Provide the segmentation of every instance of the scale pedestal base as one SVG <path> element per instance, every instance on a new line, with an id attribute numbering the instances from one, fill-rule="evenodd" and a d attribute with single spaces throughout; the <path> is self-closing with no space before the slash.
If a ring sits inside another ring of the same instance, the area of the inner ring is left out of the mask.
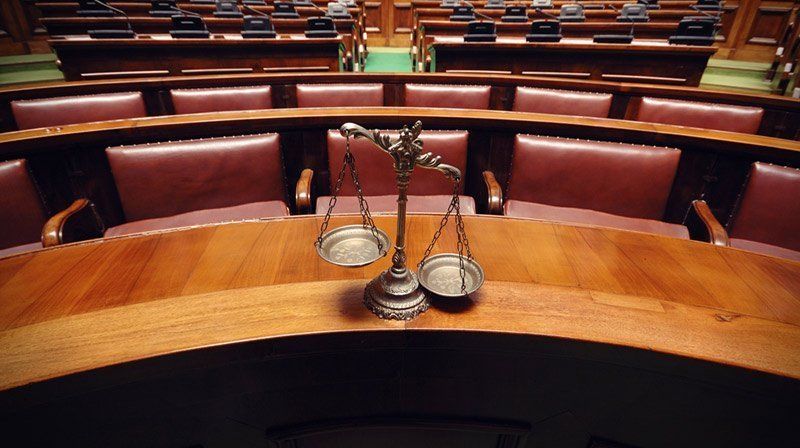
<path id="1" fill-rule="evenodd" d="M 404 273 L 398 274 L 389 269 L 384 272 L 369 282 L 365 290 L 364 303 L 368 309 L 381 318 L 385 319 L 406 320 L 411 320 L 429 308 L 430 302 L 428 295 L 419 285 L 417 277 L 412 271 L 406 269 Z"/>

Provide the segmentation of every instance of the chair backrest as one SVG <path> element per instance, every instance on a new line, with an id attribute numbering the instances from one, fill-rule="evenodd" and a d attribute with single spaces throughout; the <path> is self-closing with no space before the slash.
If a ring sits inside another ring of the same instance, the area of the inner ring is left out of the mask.
<path id="1" fill-rule="evenodd" d="M 246 87 L 205 88 L 197 89 L 176 89 L 170 90 L 170 94 L 174 108 L 176 114 L 182 114 L 245 110 L 272 109 L 272 103 L 271 86 L 251 86 Z"/>
<path id="2" fill-rule="evenodd" d="M 365 195 L 373 196 L 395 194 L 397 190 L 392 158 L 367 140 L 362 138 L 356 139 L 351 138 L 350 147 L 355 158 L 360 184 Z M 466 169 L 468 138 L 468 131 L 423 131 L 420 136 L 423 141 L 423 152 L 431 152 L 442 157 L 442 162 L 459 168 L 463 175 Z M 439 171 L 415 167 L 411 177 L 408 194 L 415 195 L 447 195 L 453 192 L 452 182 Z M 330 130 L 327 135 L 328 161 L 330 172 L 332 193 L 339 172 L 342 166 L 346 147 L 346 140 L 337 130 Z M 350 174 L 347 170 L 340 192 L 342 196 L 356 196 L 356 191 Z M 394 139 L 399 135 L 395 132 L 385 132 Z M 463 192 L 463 180 L 461 186 Z"/>
<path id="3" fill-rule="evenodd" d="M 297 107 L 379 107 L 384 105 L 384 85 L 379 83 L 372 83 L 368 84 L 296 84 Z"/>
<path id="4" fill-rule="evenodd" d="M 620 18 L 631 19 L 647 19 L 649 14 L 645 5 L 637 4 L 624 4 L 622 9 L 620 13 Z"/>
<path id="5" fill-rule="evenodd" d="M 196 210 L 225 207 L 260 201 L 285 200 L 286 192 L 278 134 L 264 134 L 128 146 L 113 147 L 106 150 L 126 218 L 130 221 L 168 216 Z"/>
<path id="6" fill-rule="evenodd" d="M 639 121 L 678 125 L 718 130 L 753 134 L 758 131 L 764 111 L 759 107 L 753 107 L 707 103 L 647 97 L 643 97 L 639 105 L 638 114 L 635 119 Z"/>
<path id="7" fill-rule="evenodd" d="M 610 110 L 613 94 L 602 94 L 585 92 L 522 87 L 516 87 L 513 111 L 541 113 L 607 118 Z"/>
<path id="8" fill-rule="evenodd" d="M 459 85 L 408 84 L 405 84 L 405 106 L 410 107 L 428 107 L 451 108 L 482 109 L 488 109 L 490 100 L 491 86 Z"/>
<path id="9" fill-rule="evenodd" d="M 141 92 L 123 92 L 117 93 L 49 98 L 45 99 L 11 101 L 11 107 L 18 129 L 26 129 L 120 119 L 143 117 L 147 115 L 143 98 Z"/>
<path id="10" fill-rule="evenodd" d="M 559 13 L 559 19 L 565 21 L 584 21 L 585 19 L 584 7 L 580 4 L 565 4 L 561 6 Z"/>
<path id="11" fill-rule="evenodd" d="M 40 239 L 43 226 L 46 220 L 46 216 L 40 195 L 28 171 L 26 160 L 20 159 L 0 163 L 0 191 L 4 192 L 0 196 L 0 249 L 36 242 Z"/>
<path id="12" fill-rule="evenodd" d="M 745 239 L 787 248 L 800 252 L 800 169 L 755 162 L 752 166 L 743 192 L 728 228 L 729 235 L 733 238 Z"/>
<path id="13" fill-rule="evenodd" d="M 588 209 L 636 218 L 662 219 L 680 158 L 680 150 L 670 148 L 641 146 L 610 142 L 591 141 L 520 134 L 516 136 L 507 198 L 558 206 Z"/>

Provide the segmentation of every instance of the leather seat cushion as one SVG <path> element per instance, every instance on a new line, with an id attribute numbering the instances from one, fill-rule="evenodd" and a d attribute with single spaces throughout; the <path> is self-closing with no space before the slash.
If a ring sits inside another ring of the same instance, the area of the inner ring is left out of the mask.
<path id="1" fill-rule="evenodd" d="M 43 99 L 11 101 L 12 111 L 19 130 L 26 129 L 111 120 L 143 117 L 147 115 L 143 97 L 140 92 L 123 92 L 119 93 L 61 97 Z"/>
<path id="2" fill-rule="evenodd" d="M 0 249 L 23 245 L 40 241 L 43 226 L 46 220 L 46 216 L 41 199 L 27 168 L 27 162 L 23 159 L 0 162 L 0 206 Z"/>
<path id="3" fill-rule="evenodd" d="M 281 201 L 265 201 L 212 209 L 198 210 L 167 217 L 148 219 L 130 222 L 107 229 L 105 233 L 105 237 L 124 235 L 143 232 L 176 228 L 209 224 L 275 217 L 288 216 L 289 212 L 285 203 Z"/>
<path id="4" fill-rule="evenodd" d="M 607 118 L 610 110 L 613 94 L 603 94 L 584 92 L 536 88 L 522 87 L 517 87 L 514 102 L 513 111 L 539 113 Z"/>
<path id="5" fill-rule="evenodd" d="M 212 138 L 110 148 L 106 151 L 125 215 L 126 221 L 131 221 L 172 216 L 196 210 L 220 208 L 241 204 L 276 200 L 285 201 L 286 193 L 278 134 L 261 134 L 234 137 Z"/>
<path id="6" fill-rule="evenodd" d="M 592 210 L 567 207 L 561 207 L 529 202 L 514 200 L 506 200 L 504 207 L 504 214 L 513 217 L 521 217 L 566 223 L 583 224 L 650 233 L 684 239 L 689 239 L 688 229 L 682 225 L 664 222 L 650 219 L 631 218 Z"/>
<path id="7" fill-rule="evenodd" d="M 457 85 L 406 84 L 405 85 L 405 107 L 412 107 L 462 108 L 471 109 L 489 109 L 491 86 Z"/>
<path id="8" fill-rule="evenodd" d="M 747 183 L 732 221 L 728 227 L 729 237 L 759 242 L 800 252 L 800 171 L 799 169 L 758 162 L 752 164 Z"/>
<path id="9" fill-rule="evenodd" d="M 759 129 L 764 112 L 762 108 L 699 102 L 643 97 L 640 103 L 636 120 L 641 121 L 685 126 L 751 134 L 755 134 Z"/>
<path id="10" fill-rule="evenodd" d="M 680 158 L 680 151 L 672 148 L 642 146 L 611 142 L 591 141 L 520 134 L 516 136 L 510 180 L 506 198 L 555 206 L 594 210 L 628 217 L 660 220 L 663 216 Z"/>
<path id="11" fill-rule="evenodd" d="M 800 251 L 796 251 L 782 247 L 772 245 L 755 241 L 735 238 L 731 238 L 729 239 L 731 247 L 732 247 L 771 256 L 800 262 Z"/>
<path id="12" fill-rule="evenodd" d="M 174 89 L 170 91 L 173 105 L 176 114 L 183 114 L 228 111 L 270 109 L 272 108 L 271 86 L 253 86 L 251 87 L 211 88 L 203 89 Z"/>
<path id="13" fill-rule="evenodd" d="M 351 139 L 351 151 L 355 158 L 360 182 L 365 196 L 375 196 L 396 194 L 396 179 L 394 174 L 392 158 L 376 147 L 369 141 L 363 138 Z M 419 137 L 424 141 L 423 150 L 442 157 L 442 162 L 454 166 L 465 173 L 467 162 L 467 154 L 469 133 L 465 131 L 423 131 Z M 408 189 L 408 195 L 451 195 L 453 191 L 452 181 L 438 171 L 417 167 L 413 171 Z M 346 140 L 338 131 L 330 130 L 327 136 L 329 170 L 331 174 L 331 192 L 341 167 L 346 148 Z M 348 196 L 356 196 L 356 191 L 348 170 L 339 195 Z M 394 138 L 398 137 L 398 132 L 386 132 L 382 134 Z M 463 181 L 461 187 L 463 192 Z"/>
<path id="14" fill-rule="evenodd" d="M 21 253 L 33 251 L 38 250 L 43 248 L 41 242 L 35 242 L 22 245 L 14 246 L 2 249 L 0 249 L 0 258 L 1 258 Z"/>
<path id="15" fill-rule="evenodd" d="M 370 84 L 300 84 L 296 85 L 297 107 L 303 108 L 308 107 L 379 107 L 384 105 L 384 85 L 379 83 Z"/>
<path id="16" fill-rule="evenodd" d="M 412 213 L 445 213 L 449 207 L 452 197 L 447 195 L 414 196 L 408 195 L 407 212 Z M 383 196 L 370 196 L 365 198 L 369 205 L 371 212 L 380 213 L 397 213 L 397 195 L 385 195 Z M 360 209 L 356 196 L 339 196 L 333 213 L 359 213 Z M 469 196 L 459 196 L 461 214 L 475 214 L 475 203 L 473 198 Z M 317 198 L 316 207 L 316 213 L 322 215 L 326 214 L 331 196 L 322 196 Z"/>

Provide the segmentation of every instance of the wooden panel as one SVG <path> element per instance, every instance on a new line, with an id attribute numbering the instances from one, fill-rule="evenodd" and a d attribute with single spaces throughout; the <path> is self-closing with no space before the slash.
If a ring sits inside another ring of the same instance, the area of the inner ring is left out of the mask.
<path id="1" fill-rule="evenodd" d="M 781 30 L 785 27 L 788 22 L 792 8 L 788 7 L 768 7 L 762 6 L 757 9 L 755 18 L 749 32 L 747 42 L 753 44 L 777 45 Z"/>

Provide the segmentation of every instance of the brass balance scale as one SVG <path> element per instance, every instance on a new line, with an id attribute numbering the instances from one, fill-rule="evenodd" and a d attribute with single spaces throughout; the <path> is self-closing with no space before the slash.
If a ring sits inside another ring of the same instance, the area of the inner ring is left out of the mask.
<path id="1" fill-rule="evenodd" d="M 359 182 L 354 157 L 350 150 L 350 139 L 366 138 L 393 159 L 398 191 L 397 233 L 391 267 L 369 282 L 365 288 L 364 302 L 367 308 L 381 318 L 387 319 L 410 320 L 429 308 L 431 294 L 450 298 L 466 296 L 480 288 L 484 280 L 484 272 L 471 253 L 461 213 L 458 193 L 462 175 L 458 168 L 442 163 L 440 156 L 422 152 L 424 143 L 419 138 L 423 124 L 418 121 L 410 128 L 406 125 L 399 131 L 399 138 L 394 140 L 378 131 L 370 131 L 354 123 L 341 125 L 340 132 L 346 139 L 346 153 L 315 246 L 321 258 L 338 266 L 359 267 L 368 265 L 387 255 L 390 242 L 387 234 L 375 226 Z M 407 189 L 415 166 L 440 171 L 453 182 L 453 198 L 418 266 L 418 275 L 406 266 L 406 217 Z M 363 224 L 345 226 L 326 232 L 347 168 L 354 182 Z M 452 214 L 455 218 L 458 252 L 430 256 L 431 251 Z"/>

